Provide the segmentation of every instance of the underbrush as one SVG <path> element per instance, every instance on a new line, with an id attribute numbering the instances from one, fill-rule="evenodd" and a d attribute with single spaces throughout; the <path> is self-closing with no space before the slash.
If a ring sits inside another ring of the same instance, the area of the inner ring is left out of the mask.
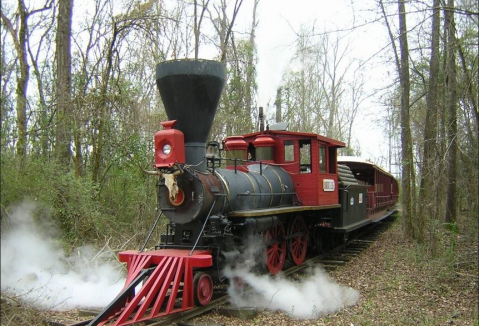
<path id="1" fill-rule="evenodd" d="M 53 160 L 45 161 L 41 158 L 30 158 L 26 163 L 25 169 L 21 172 L 17 171 L 14 159 L 6 155 L 1 157 L 1 203 L 2 227 L 15 208 L 26 202 L 34 206 L 34 218 L 39 224 L 49 223 L 56 226 L 60 231 L 58 235 L 66 250 L 87 244 L 102 246 L 107 242 L 111 248 L 118 249 L 133 248 L 137 249 L 144 240 L 156 216 L 155 205 L 155 189 L 156 179 L 142 174 L 136 166 L 129 165 L 121 166 L 113 166 L 103 178 L 101 184 L 94 184 L 89 176 L 79 177 L 75 176 L 74 171 L 65 171 Z"/>
<path id="2" fill-rule="evenodd" d="M 389 284 L 389 294 L 401 300 L 391 303 L 400 307 L 399 302 L 405 302 L 404 313 L 405 315 L 400 324 L 407 325 L 417 324 L 424 325 L 478 325 L 478 257 L 477 218 L 462 214 L 455 223 L 446 225 L 438 222 L 434 232 L 434 242 L 418 243 L 403 238 L 397 247 L 397 251 L 386 251 L 384 255 L 387 268 L 391 273 L 385 275 Z M 395 223 L 396 230 L 395 234 L 400 236 L 400 223 Z M 388 320 L 395 325 L 388 317 L 384 316 Z"/>
<path id="3" fill-rule="evenodd" d="M 42 325 L 44 320 L 47 318 L 47 314 L 43 311 L 35 309 L 32 307 L 23 305 L 14 300 L 10 298 L 4 297 L 2 294 L 1 303 L 1 325 L 4 326 L 33 326 Z"/>
<path id="4" fill-rule="evenodd" d="M 456 222 L 448 224 L 442 224 L 438 221 L 434 221 L 438 226 L 434 228 L 434 235 L 430 237 L 431 241 L 420 244 L 416 243 L 413 250 L 408 253 L 413 259 L 413 261 L 429 271 L 430 274 L 437 278 L 439 282 L 453 280 L 463 274 L 466 276 L 477 277 L 478 269 L 478 223 L 477 216 L 460 215 Z"/>

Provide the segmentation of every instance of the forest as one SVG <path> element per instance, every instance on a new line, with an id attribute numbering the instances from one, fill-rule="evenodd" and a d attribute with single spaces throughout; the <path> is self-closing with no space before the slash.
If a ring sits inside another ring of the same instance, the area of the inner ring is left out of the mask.
<path id="1" fill-rule="evenodd" d="M 368 24 L 379 24 L 384 32 L 384 49 L 377 55 L 390 72 L 381 89 L 366 90 L 367 64 L 348 56 L 353 50 L 341 31 L 322 30 L 315 25 L 306 25 L 297 31 L 292 56 L 284 72 L 273 103 L 258 103 L 258 56 L 256 35 L 262 19 L 260 8 L 267 1 L 253 0 L 248 8 L 242 0 L 119 1 L 99 0 L 75 2 L 71 0 L 10 0 L 1 2 L 1 202 L 2 232 L 8 228 L 8 219 L 14 207 L 25 201 L 35 204 L 35 219 L 57 225 L 61 231 L 58 237 L 66 251 L 87 243 L 102 247 L 106 244 L 115 251 L 140 247 L 156 217 L 156 178 L 143 174 L 139 167 L 151 168 L 154 158 L 153 136 L 166 118 L 155 83 L 155 65 L 165 60 L 202 57 L 204 53 L 226 65 L 227 81 L 209 139 L 221 142 L 226 136 L 257 131 L 259 106 L 270 106 L 275 112 L 266 117 L 268 123 L 287 121 L 291 130 L 317 133 L 346 142 L 342 155 L 361 155 L 361 146 L 352 133 L 357 117 L 363 115 L 366 100 L 371 99 L 386 112 L 379 120 L 391 146 L 383 163 L 395 164 L 401 185 L 402 232 L 404 236 L 431 255 L 439 255 L 441 243 L 448 241 L 450 232 L 477 232 L 479 184 L 478 178 L 479 74 L 478 44 L 479 8 L 475 0 L 377 0 L 368 2 L 369 21 L 351 23 L 349 32 Z M 243 16 L 248 18 L 248 27 L 237 22 Z"/>

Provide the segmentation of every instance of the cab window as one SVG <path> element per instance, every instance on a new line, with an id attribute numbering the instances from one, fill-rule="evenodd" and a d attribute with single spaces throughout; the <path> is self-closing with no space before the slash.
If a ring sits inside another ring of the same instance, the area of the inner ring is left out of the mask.
<path id="1" fill-rule="evenodd" d="M 319 151 L 319 172 L 321 172 L 325 173 L 326 171 L 326 150 L 325 146 L 321 145 L 320 144 Z"/>
<path id="2" fill-rule="evenodd" d="M 284 161 L 287 162 L 293 162 L 294 160 L 294 142 L 291 140 L 288 140 L 284 141 Z"/>
<path id="3" fill-rule="evenodd" d="M 300 173 L 311 173 L 311 141 L 309 140 L 301 140 L 300 142 L 299 140 L 300 156 Z"/>

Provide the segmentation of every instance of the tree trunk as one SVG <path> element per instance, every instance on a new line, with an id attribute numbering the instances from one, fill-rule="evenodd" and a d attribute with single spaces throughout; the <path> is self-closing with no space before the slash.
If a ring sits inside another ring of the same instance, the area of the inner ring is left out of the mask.
<path id="1" fill-rule="evenodd" d="M 209 0 L 206 1 L 206 4 L 203 0 L 202 4 L 202 8 L 200 16 L 198 20 L 197 9 L 197 0 L 195 0 L 193 6 L 194 4 L 194 25 L 195 45 L 195 59 L 197 60 L 198 59 L 200 40 L 200 36 L 201 24 L 206 10 L 209 2 Z"/>
<path id="2" fill-rule="evenodd" d="M 76 107 L 76 116 L 74 126 L 74 136 L 73 136 L 75 147 L 74 165 L 75 167 L 75 175 L 78 177 L 82 177 L 84 174 L 83 164 L 82 147 L 82 126 L 80 123 L 79 104 L 77 104 Z"/>
<path id="3" fill-rule="evenodd" d="M 29 43 L 28 47 L 31 63 L 32 61 L 33 72 L 36 78 L 37 82 L 37 88 L 39 99 L 38 98 L 39 103 L 40 115 L 38 127 L 34 135 L 40 140 L 40 146 L 38 150 L 39 154 L 43 155 L 44 157 L 48 157 L 49 153 L 49 143 L 48 139 L 50 119 L 49 114 L 49 107 L 46 103 L 45 90 L 44 92 L 45 87 L 42 78 L 41 72 L 38 66 L 38 51 L 36 58 L 31 51 L 30 45 Z M 37 50 L 40 51 L 41 47 Z M 43 35 L 42 38 L 43 39 L 45 35 Z M 43 42 L 40 40 L 40 44 Z"/>
<path id="4" fill-rule="evenodd" d="M 56 91 L 57 99 L 57 118 L 56 141 L 56 156 L 62 166 L 65 167 L 68 165 L 70 158 L 70 147 L 71 137 L 70 133 L 72 126 L 70 123 L 71 119 L 68 116 L 71 110 L 71 41 L 70 43 L 71 35 L 72 13 L 73 0 L 59 0 L 58 26 L 57 30 L 56 41 L 57 69 Z"/>
<path id="5" fill-rule="evenodd" d="M 253 104 L 253 95 L 255 88 L 255 52 L 255 35 L 257 23 L 256 15 L 258 6 L 259 0 L 255 0 L 253 10 L 253 19 L 251 29 L 250 39 L 249 40 L 251 49 L 248 53 L 248 61 L 246 75 L 246 85 L 245 103 L 246 109 L 248 113 L 248 117 L 251 119 L 252 110 Z M 251 131 L 252 133 L 254 130 L 254 126 Z"/>
<path id="6" fill-rule="evenodd" d="M 227 57 L 226 59 L 227 53 L 228 43 L 231 37 L 232 29 L 240 8 L 242 4 L 243 0 L 235 0 L 235 3 L 233 11 L 233 15 L 230 24 L 229 24 L 225 34 L 223 47 L 220 61 L 224 64 L 226 64 Z M 223 3 L 223 12 L 225 16 L 225 23 L 227 19 L 226 16 L 226 3 Z"/>
<path id="7" fill-rule="evenodd" d="M 27 103 L 27 92 L 29 76 L 29 71 L 30 67 L 27 60 L 26 42 L 27 38 L 27 10 L 23 1 L 24 0 L 19 0 L 20 16 L 19 47 L 17 51 L 20 61 L 20 76 L 18 80 L 16 90 L 17 102 L 16 111 L 17 115 L 16 124 L 18 132 L 18 137 L 16 149 L 17 161 L 17 169 L 21 170 L 24 168 L 26 152 L 27 134 L 27 121 L 26 117 Z"/>
<path id="8" fill-rule="evenodd" d="M 433 6 L 431 54 L 429 72 L 429 86 L 426 98 L 426 120 L 424 132 L 424 141 L 423 160 L 421 168 L 421 179 L 419 195 L 421 199 L 422 203 L 418 208 L 419 223 L 419 230 L 424 230 L 424 223 L 429 219 L 433 218 L 436 194 L 436 188 L 434 182 L 436 176 L 434 167 L 437 161 L 437 119 L 439 72 L 439 57 L 440 53 L 439 49 L 440 43 L 440 0 L 434 0 Z"/>
<path id="9" fill-rule="evenodd" d="M 455 32 L 454 9 L 454 0 L 448 0 L 445 14 L 447 27 L 447 51 L 448 53 L 446 86 L 447 90 L 447 110 L 448 114 L 447 135 L 449 149 L 447 155 L 447 170 L 448 180 L 446 198 L 446 204 L 445 223 L 451 223 L 456 221 L 456 190 L 457 168 L 456 164 L 457 158 L 457 101 L 456 58 L 456 41 Z"/>
<path id="10" fill-rule="evenodd" d="M 276 123 L 281 123 L 282 121 L 282 87 L 278 87 L 277 90 L 276 99 L 274 104 L 276 108 Z"/>
<path id="11" fill-rule="evenodd" d="M 416 232 L 418 231 L 414 221 L 415 214 L 414 209 L 415 205 L 415 178 L 414 174 L 413 149 L 410 124 L 410 89 L 409 58 L 406 21 L 405 0 L 398 0 L 400 36 L 399 38 L 400 52 L 400 69 L 399 73 L 400 79 L 401 98 L 400 105 L 401 127 L 401 134 L 402 174 L 402 187 L 403 229 L 405 235 L 414 239 L 420 236 L 421 232 Z"/>
<path id="12" fill-rule="evenodd" d="M 105 122 L 107 118 L 107 106 L 109 105 L 107 99 L 107 91 L 108 91 L 111 74 L 113 67 L 113 53 L 117 46 L 116 42 L 119 35 L 120 31 L 116 22 L 113 22 L 113 30 L 112 39 L 109 45 L 106 56 L 107 64 L 102 76 L 102 83 L 100 91 L 100 102 L 98 106 L 99 113 L 98 114 L 99 124 L 96 142 L 93 147 L 93 157 L 92 180 L 96 185 L 99 180 L 99 176 L 102 159 L 105 128 L 106 128 Z"/>
<path id="13" fill-rule="evenodd" d="M 4 15 L 3 11 L 0 12 L 2 20 L 12 37 L 14 43 L 17 56 L 18 56 L 20 68 L 20 73 L 17 78 L 16 95 L 16 124 L 18 136 L 16 146 L 16 161 L 17 169 L 21 170 L 24 168 L 26 152 L 27 136 L 27 121 L 26 117 L 27 103 L 27 96 L 26 98 L 29 76 L 29 70 L 30 68 L 27 59 L 27 21 L 29 14 L 23 0 L 19 0 L 18 3 L 19 16 L 20 18 L 18 34 L 10 20 Z"/>

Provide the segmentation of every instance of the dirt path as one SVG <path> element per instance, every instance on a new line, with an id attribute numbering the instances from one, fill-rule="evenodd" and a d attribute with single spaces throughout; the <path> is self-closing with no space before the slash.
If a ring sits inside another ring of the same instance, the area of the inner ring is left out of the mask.
<path id="1" fill-rule="evenodd" d="M 376 242 L 345 266 L 335 271 L 330 272 L 330 276 L 340 284 L 350 286 L 360 292 L 360 298 L 355 306 L 343 309 L 332 315 L 324 315 L 314 320 L 300 320 L 290 317 L 287 313 L 265 311 L 253 319 L 245 320 L 221 316 L 215 313 L 198 318 L 197 321 L 229 325 L 400 325 L 478 325 L 478 275 L 477 236 L 455 236 L 447 240 L 456 242 L 456 260 L 448 258 L 447 251 L 451 249 L 450 244 L 439 245 L 438 250 L 445 250 L 438 259 L 426 259 L 427 255 L 418 254 L 419 250 L 402 238 L 399 218 Z"/>

